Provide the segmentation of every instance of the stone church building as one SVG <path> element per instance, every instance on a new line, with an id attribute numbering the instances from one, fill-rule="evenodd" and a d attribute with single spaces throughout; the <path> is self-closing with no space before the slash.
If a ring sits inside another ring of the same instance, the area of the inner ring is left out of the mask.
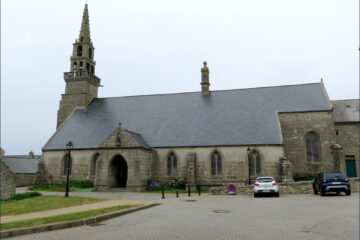
<path id="1" fill-rule="evenodd" d="M 94 47 L 90 37 L 89 18 L 87 5 L 85 5 L 79 37 L 73 45 L 70 71 L 63 74 L 66 85 L 65 92 L 61 97 L 57 120 L 57 129 L 43 148 L 43 157 L 48 174 L 53 176 L 54 182 L 65 182 L 67 169 L 70 168 L 70 179 L 79 180 L 93 180 L 97 190 L 109 190 L 113 188 L 144 189 L 149 179 L 165 182 L 184 178 L 189 185 L 215 186 L 230 182 L 245 183 L 252 181 L 258 176 L 273 176 L 280 181 L 288 181 L 324 170 L 341 170 L 347 173 L 349 177 L 356 177 L 359 172 L 359 100 L 330 101 L 323 82 L 305 84 L 232 90 L 210 91 L 209 69 L 204 61 L 199 80 L 201 87 L 200 91 L 196 92 L 119 97 L 98 98 L 98 90 L 101 80 L 95 73 Z M 66 145 L 70 140 L 73 144 L 70 160 Z"/>

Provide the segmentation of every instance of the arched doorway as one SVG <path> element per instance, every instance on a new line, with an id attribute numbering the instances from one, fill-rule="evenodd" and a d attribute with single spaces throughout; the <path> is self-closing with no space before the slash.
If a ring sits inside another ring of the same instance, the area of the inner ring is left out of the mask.
<path id="1" fill-rule="evenodd" d="M 128 172 L 128 168 L 127 164 L 125 160 L 122 156 L 118 155 L 112 159 L 112 160 L 110 164 L 110 187 L 122 188 L 126 188 L 127 176 Z"/>

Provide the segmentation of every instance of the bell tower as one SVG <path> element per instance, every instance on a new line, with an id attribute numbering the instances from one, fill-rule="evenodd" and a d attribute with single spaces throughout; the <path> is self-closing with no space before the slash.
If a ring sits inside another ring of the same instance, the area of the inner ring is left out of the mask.
<path id="1" fill-rule="evenodd" d="M 79 36 L 73 44 L 73 50 L 72 55 L 70 58 L 70 72 L 64 72 L 64 78 L 66 85 L 65 90 L 65 94 L 62 95 L 57 117 L 57 128 L 60 126 L 76 107 L 86 107 L 87 105 L 92 99 L 97 97 L 98 92 L 98 88 L 100 85 L 100 79 L 95 74 L 94 48 L 91 39 L 90 34 L 89 19 L 88 6 L 86 3 L 83 13 L 82 22 Z"/>

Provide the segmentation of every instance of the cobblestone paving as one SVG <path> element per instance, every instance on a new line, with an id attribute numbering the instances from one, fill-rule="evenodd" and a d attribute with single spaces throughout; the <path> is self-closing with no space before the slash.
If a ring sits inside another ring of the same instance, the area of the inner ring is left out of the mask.
<path id="1" fill-rule="evenodd" d="M 161 201 L 162 205 L 123 216 L 102 222 L 105 225 L 80 227 L 24 236 L 12 239 L 107 239 L 124 239 L 128 240 L 137 239 L 197 239 L 237 239 L 267 239 L 274 240 L 282 239 L 287 240 L 298 239 L 305 240 L 320 239 L 329 240 L 338 239 L 355 240 L 359 239 L 359 194 L 354 194 L 350 196 L 329 196 L 323 197 L 311 195 L 285 195 L 278 198 L 254 198 L 250 196 L 195 196 L 189 197 L 183 196 L 179 199 L 171 197 Z M 197 201 L 191 202 L 186 202 L 190 199 Z M 214 210 L 219 210 L 217 214 Z M 134 192 L 128 197 L 133 196 Z"/>

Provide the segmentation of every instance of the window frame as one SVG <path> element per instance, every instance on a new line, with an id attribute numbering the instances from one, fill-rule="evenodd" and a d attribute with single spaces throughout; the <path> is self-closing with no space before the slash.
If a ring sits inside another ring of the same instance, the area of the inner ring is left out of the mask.
<path id="1" fill-rule="evenodd" d="M 313 131 L 310 131 L 305 134 L 305 151 L 306 161 L 309 163 L 313 163 L 320 162 L 321 160 L 321 143 L 319 134 Z"/>
<path id="2" fill-rule="evenodd" d="M 177 155 L 172 151 L 167 155 L 166 164 L 166 170 L 167 176 L 177 176 L 178 174 L 178 166 Z"/>
<path id="3" fill-rule="evenodd" d="M 217 150 L 216 150 L 212 152 L 210 156 L 210 170 L 211 176 L 218 176 L 223 174 L 223 157 L 221 153 Z"/>

